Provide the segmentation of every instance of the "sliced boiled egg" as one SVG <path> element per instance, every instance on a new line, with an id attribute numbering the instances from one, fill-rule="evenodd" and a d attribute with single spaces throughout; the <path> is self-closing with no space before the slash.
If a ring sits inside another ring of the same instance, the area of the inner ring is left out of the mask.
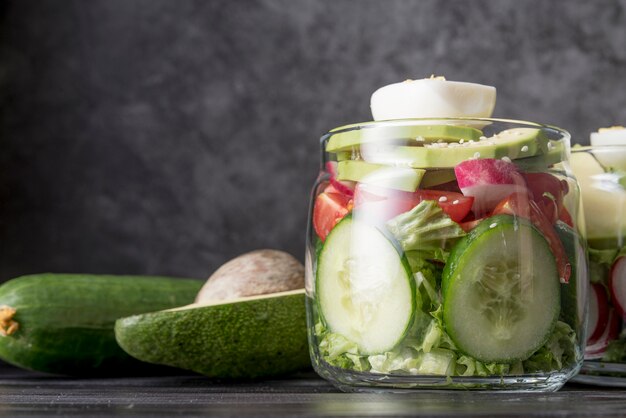
<path id="1" fill-rule="evenodd" d="M 371 97 L 371 111 L 375 121 L 398 119 L 425 118 L 448 118 L 463 117 L 486 118 L 492 115 L 496 100 L 496 87 L 466 82 L 449 81 L 442 77 L 434 77 L 417 80 L 409 80 L 384 86 L 375 91 Z"/>

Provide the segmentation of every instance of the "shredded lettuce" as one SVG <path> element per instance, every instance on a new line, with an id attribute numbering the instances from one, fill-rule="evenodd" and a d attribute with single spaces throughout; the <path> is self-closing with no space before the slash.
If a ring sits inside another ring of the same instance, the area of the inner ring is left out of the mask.
<path id="1" fill-rule="evenodd" d="M 568 324 L 558 321 L 553 332 L 548 339 L 546 343 L 529 358 L 523 362 L 524 370 L 529 373 L 538 372 L 544 372 L 554 370 L 558 370 L 576 361 L 576 334 Z"/>
<path id="2" fill-rule="evenodd" d="M 610 265 L 605 264 L 601 264 L 590 260 L 589 263 L 589 279 L 591 283 L 595 283 L 606 284 L 608 283 L 608 276 Z"/>
<path id="3" fill-rule="evenodd" d="M 445 248 L 448 241 L 455 240 L 465 235 L 465 233 L 461 227 L 448 216 L 442 210 L 435 201 L 429 200 L 425 200 L 409 211 L 401 214 L 390 220 L 385 225 L 398 241 L 404 251 L 419 250 L 432 252 L 440 248 Z"/>
<path id="4" fill-rule="evenodd" d="M 452 376 L 494 376 L 517 375 L 563 369 L 577 361 L 576 334 L 569 325 L 560 321 L 556 324 L 553 332 L 543 346 L 527 359 L 510 364 L 500 363 L 484 363 L 460 352 L 442 327 L 442 310 L 440 308 L 431 314 L 418 315 L 414 324 L 406 339 L 398 346 L 391 351 L 374 355 L 359 354 L 357 346 L 339 334 L 329 333 L 325 335 L 320 343 L 320 351 L 325 360 L 332 365 L 338 367 L 383 374 L 395 372 L 411 374 L 426 374 Z M 619 340 L 622 344 L 615 343 L 613 351 L 607 351 L 605 357 L 614 362 L 626 352 L 626 340 Z"/>
<path id="5" fill-rule="evenodd" d="M 590 248 L 588 249 L 590 261 L 600 264 L 611 265 L 614 261 L 618 255 L 620 251 L 619 249 L 609 249 L 601 250 Z M 621 250 L 624 251 L 624 249 Z"/>
<path id="6" fill-rule="evenodd" d="M 626 340 L 623 335 L 619 339 L 610 341 L 608 346 L 602 358 L 603 361 L 608 362 L 616 362 L 621 363 L 626 361 Z"/>
<path id="7" fill-rule="evenodd" d="M 441 268 L 433 263 L 426 260 L 422 257 L 420 252 L 416 251 L 408 251 L 406 256 L 413 274 L 419 298 L 421 302 L 420 309 L 425 312 L 429 312 L 438 307 L 442 301 L 438 290 L 440 288 L 441 276 Z"/>

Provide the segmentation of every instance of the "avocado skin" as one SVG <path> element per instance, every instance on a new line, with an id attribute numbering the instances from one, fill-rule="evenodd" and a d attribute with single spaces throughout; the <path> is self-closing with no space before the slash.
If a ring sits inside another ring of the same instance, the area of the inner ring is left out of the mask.
<path id="1" fill-rule="evenodd" d="M 18 277 L 0 285 L 0 306 L 7 305 L 17 310 L 13 319 L 19 323 L 19 329 L 13 334 L 0 337 L 0 359 L 19 367 L 37 371 L 63 375 L 88 376 L 130 375 L 162 373 L 166 370 L 140 362 L 125 353 L 116 343 L 114 333 L 114 323 L 117 318 L 158 309 L 165 309 L 191 302 L 203 284 L 203 280 L 145 276 L 126 276 L 75 274 L 55 274 L 48 273 Z"/>
<path id="2" fill-rule="evenodd" d="M 210 377 L 230 379 L 248 379 L 280 375 L 310 368 L 306 323 L 305 296 L 301 293 L 208 306 L 194 307 L 180 310 L 156 312 L 119 319 L 114 327 L 118 344 L 130 355 L 146 362 L 171 366 L 193 371 Z"/>

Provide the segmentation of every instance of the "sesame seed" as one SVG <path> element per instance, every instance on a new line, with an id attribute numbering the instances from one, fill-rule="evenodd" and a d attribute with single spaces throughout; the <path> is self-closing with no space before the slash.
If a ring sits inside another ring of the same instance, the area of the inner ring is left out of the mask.
<path id="1" fill-rule="evenodd" d="M 445 202 L 449 199 L 445 196 L 441 196 L 438 200 L 440 202 Z"/>
<path id="2" fill-rule="evenodd" d="M 565 279 L 562 277 L 559 279 L 561 281 L 559 282 L 563 284 L 566 283 Z"/>
<path id="3" fill-rule="evenodd" d="M 416 141 L 421 142 L 425 141 L 424 137 L 420 136 L 419 136 L 415 138 Z"/>
<path id="4" fill-rule="evenodd" d="M 459 203 L 459 202 L 458 198 L 457 200 L 455 200 L 451 203 L 455 205 Z"/>
<path id="5" fill-rule="evenodd" d="M 465 139 L 460 139 L 459 143 L 462 144 L 465 142 Z"/>
<path id="6" fill-rule="evenodd" d="M 480 135 L 479 140 L 485 140 L 488 138 L 485 136 L 481 136 Z"/>
<path id="7" fill-rule="evenodd" d="M 480 158 L 480 154 L 479 152 L 475 152 L 473 156 L 476 160 L 477 159 Z"/>
<path id="8" fill-rule="evenodd" d="M 549 150 L 553 149 L 554 147 L 554 145 L 550 142 L 548 142 L 547 146 Z"/>
<path id="9" fill-rule="evenodd" d="M 493 222 L 495 223 L 490 224 L 489 228 L 490 227 L 491 228 L 495 228 L 497 225 L 497 223 Z"/>
<path id="10" fill-rule="evenodd" d="M 525 145 L 525 147 L 524 145 L 521 149 L 522 152 L 527 152 L 529 149 L 529 147 Z"/>
<path id="11" fill-rule="evenodd" d="M 513 161 L 507 156 L 505 156 L 501 158 L 501 160 L 507 162 L 507 163 L 511 163 Z"/>

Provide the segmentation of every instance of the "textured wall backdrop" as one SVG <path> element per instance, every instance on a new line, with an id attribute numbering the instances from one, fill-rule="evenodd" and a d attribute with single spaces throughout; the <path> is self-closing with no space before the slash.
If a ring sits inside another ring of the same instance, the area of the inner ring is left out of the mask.
<path id="1" fill-rule="evenodd" d="M 281 248 L 302 259 L 309 191 L 318 169 L 318 136 L 333 126 L 370 119 L 368 97 L 379 85 L 441 73 L 450 79 L 493 84 L 499 89 L 495 116 L 535 120 L 565 127 L 582 143 L 596 127 L 626 122 L 626 1 L 518 1 L 361 0 L 175 1 L 146 0 L 0 1 L 0 279 L 38 271 L 153 273 L 205 277 L 224 261 L 240 253 L 260 247 Z"/>

